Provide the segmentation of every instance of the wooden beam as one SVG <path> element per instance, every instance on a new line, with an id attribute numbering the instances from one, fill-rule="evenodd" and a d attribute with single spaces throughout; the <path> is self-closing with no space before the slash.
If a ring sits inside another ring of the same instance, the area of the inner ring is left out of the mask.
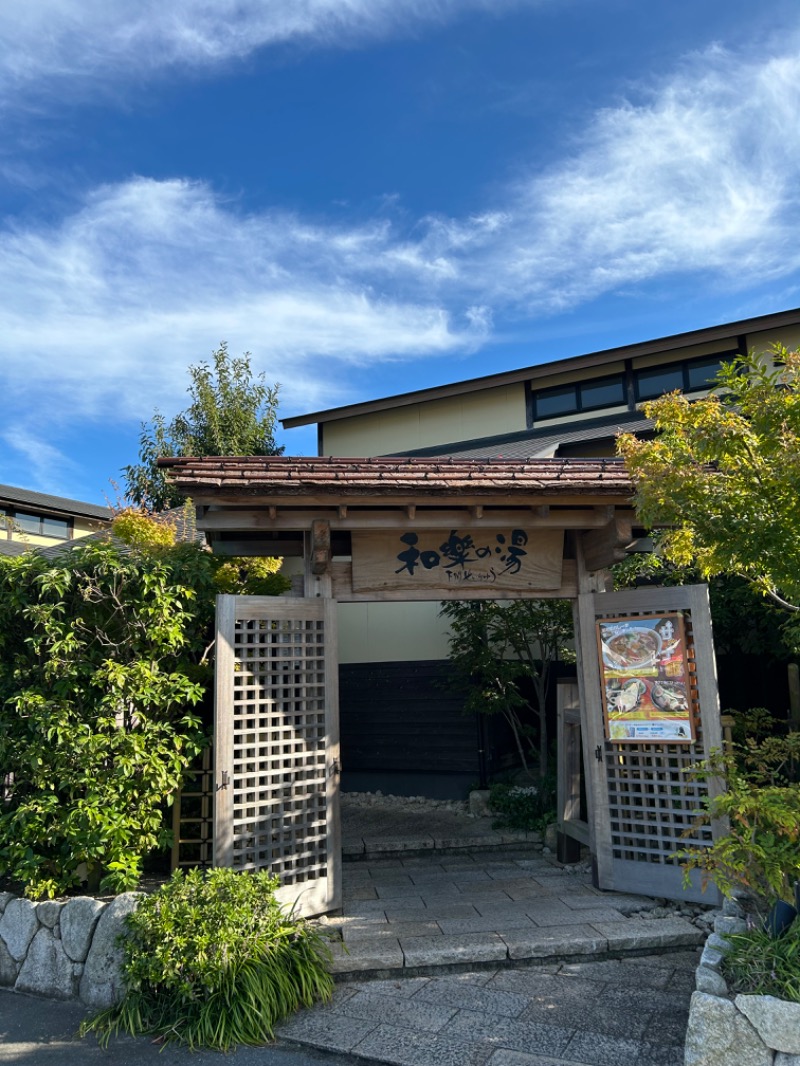
<path id="1" fill-rule="evenodd" d="M 332 591 L 334 598 L 339 602 L 393 602 L 455 600 L 478 600 L 535 598 L 536 599 L 553 598 L 574 599 L 578 594 L 575 561 L 563 560 L 562 585 L 559 589 L 539 590 L 494 590 L 490 587 L 481 589 L 447 586 L 410 591 L 352 592 L 352 562 L 335 560 L 331 565 Z"/>
<path id="2" fill-rule="evenodd" d="M 369 507 L 384 506 L 388 508 L 409 506 L 446 508 L 480 505 L 487 507 L 508 507 L 529 508 L 540 505 L 588 507 L 598 506 L 631 507 L 630 494 L 615 489 L 595 492 L 585 491 L 548 492 L 532 490 L 512 494 L 501 490 L 421 495 L 419 491 L 409 494 L 348 492 L 347 484 L 343 481 L 340 493 L 301 493 L 281 495 L 253 490 L 238 493 L 222 491 L 207 495 L 198 486 L 191 495 L 194 503 L 211 507 L 263 507 L 271 506 L 320 510 L 336 509 L 340 504 L 355 507 Z"/>
<path id="3" fill-rule="evenodd" d="M 295 531 L 307 529 L 314 520 L 324 516 L 332 529 L 337 531 L 395 529 L 407 528 L 410 521 L 405 507 L 388 507 L 384 510 L 345 508 L 345 515 L 341 515 L 341 508 L 293 509 L 281 507 L 274 519 L 270 519 L 267 508 L 252 507 L 243 509 L 217 509 L 208 511 L 198 523 L 198 528 L 207 531 Z M 481 518 L 475 518 L 468 507 L 460 506 L 446 509 L 415 510 L 414 523 L 421 529 L 479 529 L 491 523 L 502 525 L 514 524 L 524 528 L 555 528 L 585 530 L 595 529 L 608 524 L 608 518 L 591 507 L 557 510 L 550 509 L 542 516 L 525 506 L 490 508 L 482 505 Z M 633 511 L 626 507 L 617 513 L 633 521 Z"/>
<path id="4" fill-rule="evenodd" d="M 410 504 L 406 506 L 406 514 L 409 520 L 414 520 L 416 515 L 416 505 Z"/>
<path id="5" fill-rule="evenodd" d="M 472 518 L 478 520 L 483 519 L 484 509 L 483 505 L 475 505 L 470 508 L 470 513 Z"/>
<path id="6" fill-rule="evenodd" d="M 584 563 L 588 571 L 602 570 L 625 558 L 625 549 L 632 539 L 632 522 L 629 518 L 615 517 L 601 527 L 581 534 Z"/>
<path id="7" fill-rule="evenodd" d="M 324 520 L 318 519 L 312 522 L 311 535 L 311 573 L 315 576 L 321 576 L 328 572 L 331 560 L 331 531 L 330 524 Z"/>

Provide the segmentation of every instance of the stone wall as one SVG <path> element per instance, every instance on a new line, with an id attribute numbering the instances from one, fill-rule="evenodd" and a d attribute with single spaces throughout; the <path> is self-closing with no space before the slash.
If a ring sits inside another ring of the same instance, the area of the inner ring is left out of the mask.
<path id="1" fill-rule="evenodd" d="M 685 1048 L 685 1066 L 800 1066 L 800 1003 L 787 1002 L 770 996 L 748 995 L 731 996 L 720 968 L 728 945 L 722 934 L 745 931 L 747 927 L 742 911 L 734 901 L 725 900 L 721 914 L 715 919 L 714 931 L 707 940 L 696 974 L 696 991 L 692 996 Z"/>
<path id="2" fill-rule="evenodd" d="M 64 901 L 35 902 L 0 892 L 0 986 L 54 998 L 76 998 L 92 1008 L 104 1008 L 117 1001 L 122 993 L 121 963 L 123 951 L 117 942 L 124 929 L 123 918 L 137 907 L 139 893 L 125 893 L 108 902 L 88 897 L 77 897 Z"/>

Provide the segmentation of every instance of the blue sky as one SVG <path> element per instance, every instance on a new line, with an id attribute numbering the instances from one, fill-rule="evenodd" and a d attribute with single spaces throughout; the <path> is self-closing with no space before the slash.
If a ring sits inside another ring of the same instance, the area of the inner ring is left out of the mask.
<path id="1" fill-rule="evenodd" d="M 800 15 L 795 2 L 719 0 L 169 0 L 4 0 L 0 14 L 0 374 L 6 416 L 0 423 L 0 481 L 97 502 L 114 497 L 121 466 L 136 459 L 139 425 L 158 408 L 169 417 L 186 405 L 187 366 L 207 358 L 222 339 L 280 385 L 284 417 L 800 305 Z M 316 434 L 307 428 L 283 434 L 288 454 L 313 454 Z"/>

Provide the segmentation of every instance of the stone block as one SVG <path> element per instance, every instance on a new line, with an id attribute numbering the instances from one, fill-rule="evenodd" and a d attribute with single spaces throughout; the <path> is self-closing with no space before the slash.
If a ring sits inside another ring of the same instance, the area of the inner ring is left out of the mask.
<path id="1" fill-rule="evenodd" d="M 742 918 L 731 916 L 720 915 L 714 919 L 714 933 L 720 936 L 743 933 L 747 931 L 747 922 Z"/>
<path id="2" fill-rule="evenodd" d="M 45 927 L 52 930 L 56 925 L 59 919 L 60 913 L 65 905 L 62 901 L 47 900 L 37 904 L 36 909 L 37 920 Z"/>
<path id="3" fill-rule="evenodd" d="M 689 946 L 701 943 L 705 935 L 694 926 L 680 917 L 659 919 L 631 919 L 626 922 L 592 922 L 591 926 L 607 939 L 609 950 L 630 950 L 679 946 Z"/>
<path id="4" fill-rule="evenodd" d="M 532 932 L 522 931 L 511 931 L 502 933 L 502 938 L 507 945 L 509 958 L 516 959 L 544 958 L 596 954 L 608 950 L 607 938 L 589 925 L 574 925 L 567 928 L 538 928 Z"/>
<path id="5" fill-rule="evenodd" d="M 349 942 L 346 949 L 340 945 L 332 944 L 333 954 L 332 973 L 348 973 L 364 971 L 401 969 L 404 963 L 402 950 L 397 938 L 377 938 Z"/>
<path id="6" fill-rule="evenodd" d="M 3 942 L 0 939 L 0 987 L 13 987 L 16 981 L 19 969 L 19 964 L 11 955 Z"/>
<path id="7" fill-rule="evenodd" d="M 77 897 L 68 901 L 61 911 L 59 925 L 63 946 L 66 953 L 74 962 L 84 963 L 88 954 L 95 927 L 106 904 L 91 897 Z"/>
<path id="8" fill-rule="evenodd" d="M 489 817 L 491 813 L 489 809 L 489 800 L 490 790 L 486 789 L 484 790 L 474 790 L 470 792 L 468 801 L 469 813 L 475 817 Z"/>
<path id="9" fill-rule="evenodd" d="M 778 1052 L 775 1057 L 773 1066 L 800 1066 L 800 1055 L 790 1055 L 782 1052 Z"/>
<path id="10" fill-rule="evenodd" d="M 103 911 L 96 926 L 80 983 L 80 999 L 89 1006 L 101 1009 L 112 1005 L 119 1000 L 124 990 L 121 967 L 123 959 L 123 950 L 117 940 L 125 931 L 124 918 L 136 909 L 141 893 L 128 892 L 116 897 Z"/>
<path id="11" fill-rule="evenodd" d="M 27 992 L 59 999 L 71 998 L 75 995 L 76 983 L 72 963 L 64 951 L 60 940 L 56 940 L 50 928 L 44 927 L 39 930 L 34 937 L 19 973 L 15 988 L 16 991 Z"/>
<path id="12" fill-rule="evenodd" d="M 696 991 L 692 996 L 685 1046 L 685 1066 L 773 1066 L 774 1052 L 767 1048 L 753 1027 L 729 1000 Z"/>
<path id="13" fill-rule="evenodd" d="M 14 894 L 10 892 L 4 891 L 0 893 L 0 917 L 3 914 L 7 905 L 11 900 L 15 898 Z"/>
<path id="14" fill-rule="evenodd" d="M 737 995 L 734 1001 L 736 1007 L 752 1024 L 765 1044 L 773 1050 L 793 1055 L 800 1055 L 800 1003 L 785 1001 L 775 997 L 766 995 Z"/>
<path id="15" fill-rule="evenodd" d="M 702 992 L 715 996 L 723 996 L 727 995 L 728 989 L 726 981 L 716 969 L 701 965 L 697 969 L 695 978 L 696 990 Z"/>
<path id="16" fill-rule="evenodd" d="M 0 922 L 0 935 L 12 957 L 19 963 L 23 960 L 38 928 L 38 920 L 36 914 L 36 905 L 29 900 L 16 898 L 8 902 Z"/>
<path id="17" fill-rule="evenodd" d="M 436 937 L 418 937 L 402 938 L 400 944 L 403 951 L 406 967 L 415 967 L 449 965 L 457 963 L 473 963 L 505 960 L 508 955 L 505 941 L 495 932 L 485 932 L 471 935 L 443 935 Z"/>

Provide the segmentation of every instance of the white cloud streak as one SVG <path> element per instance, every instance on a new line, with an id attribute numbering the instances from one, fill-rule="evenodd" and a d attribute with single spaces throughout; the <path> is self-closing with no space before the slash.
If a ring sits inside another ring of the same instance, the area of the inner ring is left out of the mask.
<path id="1" fill-rule="evenodd" d="M 244 216 L 201 183 L 139 179 L 96 190 L 57 227 L 7 229 L 0 236 L 0 385 L 22 410 L 46 393 L 51 417 L 148 418 L 155 404 L 173 410 L 184 401 L 185 369 L 224 337 L 234 352 L 250 348 L 270 379 L 283 382 L 287 413 L 351 401 L 361 370 L 388 358 L 409 360 L 478 348 L 495 330 L 611 293 L 668 279 L 700 279 L 703 285 L 742 290 L 768 280 L 789 285 L 799 270 L 800 182 L 800 50 L 748 62 L 717 48 L 690 60 L 680 71 L 632 99 L 597 114 L 558 166 L 518 177 L 477 218 L 424 218 L 403 233 L 387 217 L 348 228 L 278 212 Z"/>
<path id="2" fill-rule="evenodd" d="M 138 80 L 172 68 L 213 68 L 224 62 L 243 59 L 259 49 L 296 42 L 307 46 L 344 47 L 411 31 L 418 25 L 443 23 L 479 10 L 497 14 L 514 7 L 539 3 L 545 0 L 135 0 L 6 0 L 0 7 L 0 100 L 24 92 L 37 98 L 48 91 L 88 94 L 129 77 Z"/>

